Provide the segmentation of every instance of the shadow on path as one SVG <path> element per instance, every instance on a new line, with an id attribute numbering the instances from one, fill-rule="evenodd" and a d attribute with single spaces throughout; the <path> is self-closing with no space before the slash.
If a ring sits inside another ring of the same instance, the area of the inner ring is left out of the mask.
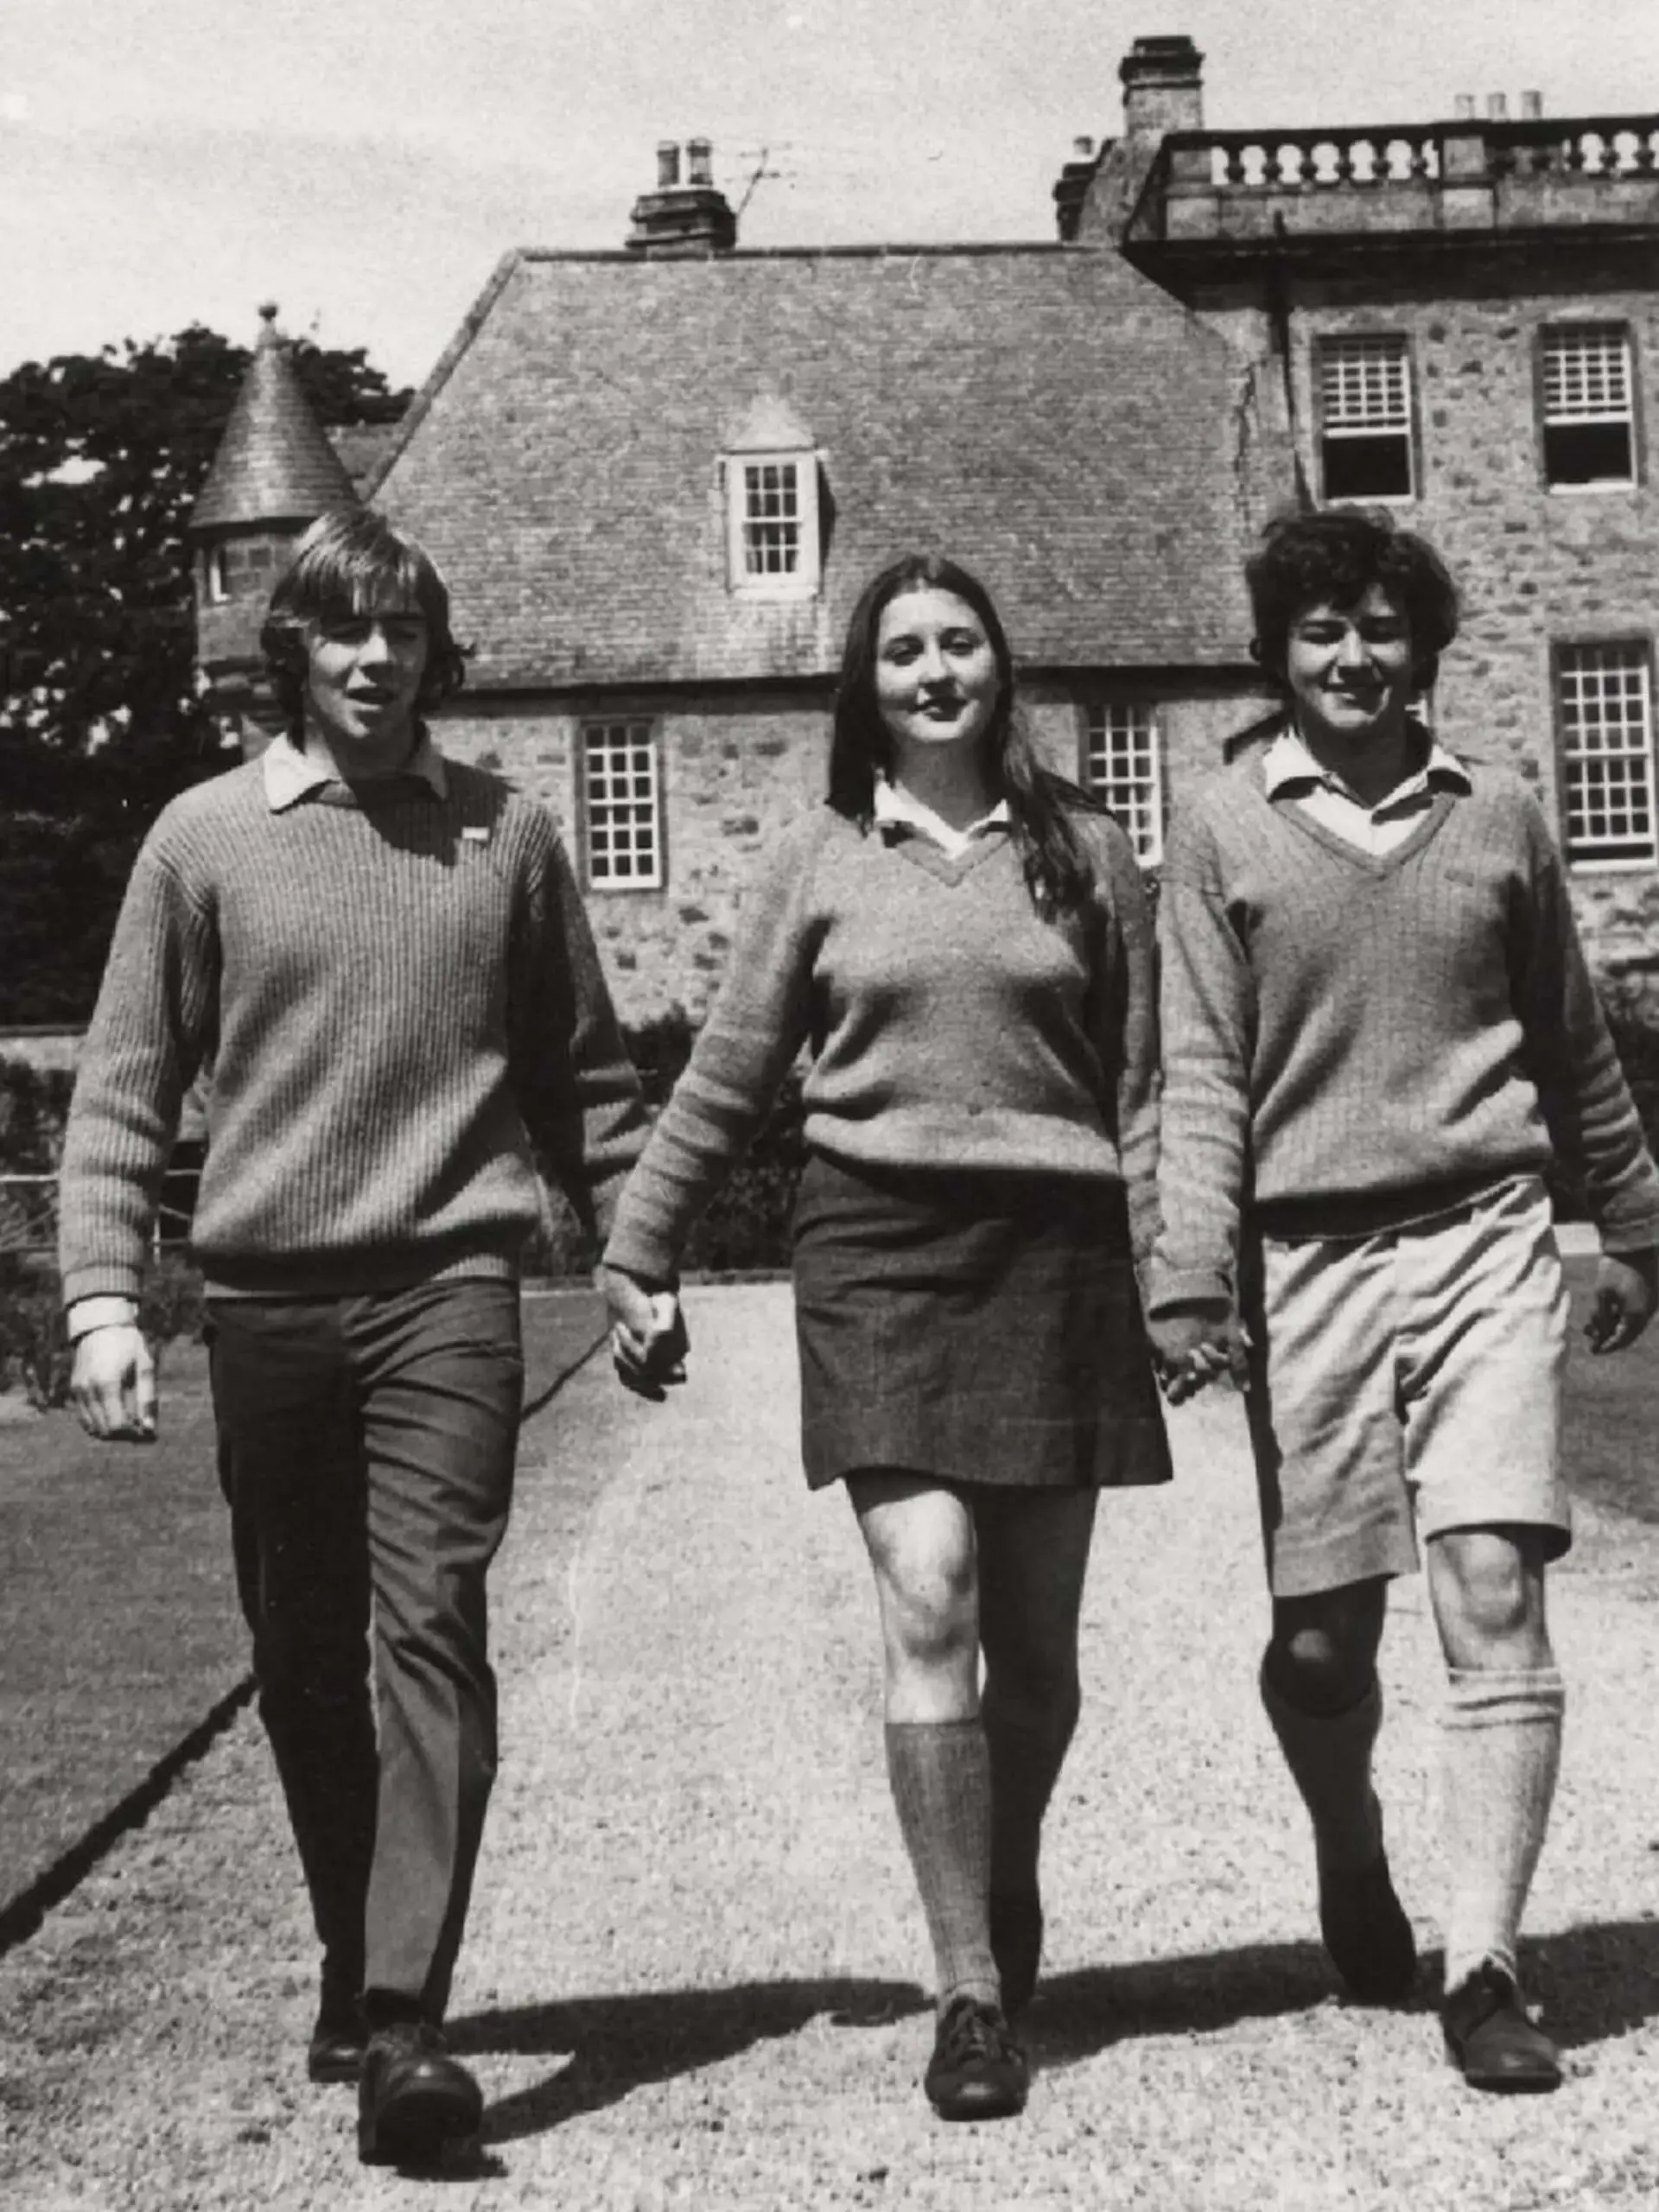
<path id="1" fill-rule="evenodd" d="M 475 2014 L 451 2023 L 450 2039 L 458 2054 L 572 2055 L 556 2074 L 493 2105 L 485 2119 L 484 2144 L 497 2145 L 549 2131 L 575 2116 L 619 2102 L 637 2088 L 712 2067 L 764 2041 L 794 2034 L 822 2016 L 838 2027 L 874 2027 L 926 2012 L 925 1994 L 913 1983 L 837 1979 L 620 1994 Z M 1026 2027 L 1027 2041 L 1039 2066 L 1065 2067 L 1133 2037 L 1218 2033 L 1242 2021 L 1306 2012 L 1340 1997 L 1339 1986 L 1319 1944 L 1312 1942 L 1267 1944 L 1071 1971 L 1045 1980 Z M 1522 1942 L 1522 1966 L 1529 1999 L 1541 2005 L 1552 2035 L 1569 2050 L 1614 2039 L 1659 2015 L 1659 1919 L 1591 1923 Z M 1440 1954 L 1428 1952 L 1408 2012 L 1432 2012 L 1439 1999 Z"/>
<path id="2" fill-rule="evenodd" d="M 927 2010 L 923 1993 L 913 1983 L 843 1979 L 746 1984 L 704 1990 L 683 1989 L 591 1998 L 475 2014 L 451 2021 L 448 2031 L 452 2049 L 461 2056 L 484 2053 L 573 2054 L 556 2074 L 490 2107 L 482 2133 L 486 2145 L 504 2143 L 549 2131 L 576 2115 L 617 2103 L 638 2088 L 714 2066 L 762 2042 L 794 2034 L 821 2016 L 837 2027 L 874 2027 Z"/>

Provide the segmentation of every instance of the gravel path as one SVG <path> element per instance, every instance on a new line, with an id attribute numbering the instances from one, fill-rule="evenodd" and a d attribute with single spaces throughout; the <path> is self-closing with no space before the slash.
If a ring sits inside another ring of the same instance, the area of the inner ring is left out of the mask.
<path id="1" fill-rule="evenodd" d="M 1659 1815 L 1650 1710 L 1659 1669 L 1659 1536 L 1587 1514 L 1554 1602 L 1573 1708 L 1558 1812 L 1531 1913 L 1533 1989 L 1568 2045 L 1569 2082 L 1553 2100 L 1473 2099 L 1440 2058 L 1432 2009 L 1369 2015 L 1339 2004 L 1313 1936 L 1310 1853 L 1253 1695 L 1264 1606 L 1236 1408 L 1219 1399 L 1178 1416 L 1176 1487 L 1103 1503 L 1085 1621 L 1085 1718 L 1050 1827 L 1048 1975 L 1030 2022 L 1037 2080 L 1022 2121 L 954 2130 L 932 2120 L 918 2089 L 929 2041 L 923 1931 L 885 1793 L 874 1610 L 855 1529 L 839 1495 L 809 1500 L 798 1477 L 787 1291 L 770 1285 L 692 1293 L 693 1381 L 665 1409 L 626 1400 L 596 1358 L 526 1427 L 517 1522 L 496 1585 L 506 1752 L 455 1998 L 455 2041 L 478 2064 L 490 2102 L 482 2153 L 433 2183 L 356 2166 L 349 2094 L 303 2082 L 315 1960 L 273 1781 L 255 1722 L 245 1714 L 29 1942 L 0 1961 L 0 2202 L 32 2212 L 404 2206 L 636 2208 L 1103 2207 L 1613 2208 L 1659 2202 Z M 1426 1947 L 1436 1942 L 1435 1659 L 1420 1588 L 1406 1585 L 1396 1599 L 1381 1777 L 1397 1876 Z"/>

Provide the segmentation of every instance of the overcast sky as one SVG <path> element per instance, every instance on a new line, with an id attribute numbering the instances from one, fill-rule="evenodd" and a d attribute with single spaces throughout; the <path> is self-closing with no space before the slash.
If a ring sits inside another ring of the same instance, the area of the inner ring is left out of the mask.
<path id="1" fill-rule="evenodd" d="M 22 359 L 168 334 L 195 320 L 250 342 L 261 299 L 276 299 L 286 330 L 368 351 L 396 381 L 423 378 L 504 251 L 515 246 L 620 248 L 633 198 L 653 184 L 658 139 L 708 136 L 746 245 L 1052 238 L 1052 185 L 1076 135 L 1116 136 L 1122 118 L 1118 63 L 1135 36 L 1186 31 L 1204 53 L 1205 121 L 1217 127 L 1420 121 L 1450 114 L 1457 93 L 1541 92 L 1550 116 L 1659 112 L 1659 0 L 0 0 L 0 374 Z"/>

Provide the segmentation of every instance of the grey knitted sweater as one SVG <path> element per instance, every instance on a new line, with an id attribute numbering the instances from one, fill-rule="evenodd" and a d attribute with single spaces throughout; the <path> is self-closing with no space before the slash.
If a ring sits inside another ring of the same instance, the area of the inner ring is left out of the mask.
<path id="1" fill-rule="evenodd" d="M 1411 836 L 1389 854 L 1371 856 L 1321 827 L 1288 798 L 1267 798 L 1257 750 L 1210 780 L 1176 819 L 1159 904 L 1166 1068 L 1160 1187 L 1162 1214 L 1150 1310 L 1231 1298 L 1241 1218 L 1248 1207 L 1268 1229 L 1336 1236 L 1430 1212 L 1465 1189 L 1557 1162 L 1581 1184 L 1608 1249 L 1633 1249 L 1659 1243 L 1659 1180 L 1581 953 L 1562 865 L 1541 808 L 1516 776 L 1475 766 L 1467 793 L 1441 789 Z"/>
<path id="2" fill-rule="evenodd" d="M 195 1217 L 194 1245 L 210 1284 L 240 1291 L 344 1293 L 457 1274 L 510 1274 L 542 1207 L 532 1142 L 582 1211 L 607 1219 L 622 1176 L 642 1148 L 647 1123 L 571 872 L 550 816 L 482 771 L 448 761 L 447 797 L 415 780 L 326 790 L 273 812 L 257 762 L 228 772 L 172 802 L 154 826 L 133 870 L 78 1074 L 62 1164 L 60 1255 L 65 1298 L 135 1292 L 183 1094 L 200 1067 L 211 1067 L 207 1154 Z"/>
<path id="3" fill-rule="evenodd" d="M 620 1203 L 606 1260 L 645 1280 L 670 1280 L 691 1225 L 753 1134 L 799 1051 L 810 1051 L 804 1090 L 806 1142 L 843 1163 L 1054 1173 L 1124 1182 L 1137 1255 L 1148 1255 L 1154 1223 L 1157 1134 L 1156 1016 L 1153 938 L 1146 895 L 1128 838 L 1107 817 L 1076 817 L 1094 863 L 1096 891 L 1086 908 L 1048 922 L 1037 915 L 1009 833 L 993 827 L 956 859 L 920 835 L 868 831 L 825 804 L 790 826 L 746 893 L 728 975 L 690 1062 Z"/>

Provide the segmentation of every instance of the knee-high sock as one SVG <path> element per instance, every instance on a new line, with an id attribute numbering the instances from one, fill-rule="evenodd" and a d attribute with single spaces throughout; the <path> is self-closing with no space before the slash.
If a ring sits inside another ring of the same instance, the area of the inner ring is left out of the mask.
<path id="1" fill-rule="evenodd" d="M 981 1709 L 989 1757 L 991 1815 L 990 1889 L 993 1894 L 1007 1896 L 1036 1889 L 1043 1821 L 1076 1726 L 1076 1709 L 1034 1713 L 996 1695 L 994 1684 L 988 1684 Z"/>
<path id="2" fill-rule="evenodd" d="M 978 1716 L 945 1723 L 887 1723 L 886 1742 L 889 1776 L 899 1825 L 913 1867 L 935 1955 L 938 2003 L 942 2008 L 957 1994 L 970 1994 L 985 2002 L 999 2001 L 999 1981 L 990 1950 L 988 1925 L 991 1828 L 988 1754 L 982 1725 Z"/>
<path id="3" fill-rule="evenodd" d="M 1358 1702 L 1333 1714 L 1311 1714 L 1291 1704 L 1272 1682 L 1265 1659 L 1259 1681 L 1262 1702 L 1282 1753 L 1312 1820 L 1319 1870 L 1356 1870 L 1373 1864 L 1382 1850 L 1381 1815 L 1371 1783 L 1372 1754 L 1382 1721 L 1382 1693 L 1376 1679 Z"/>
<path id="4" fill-rule="evenodd" d="M 1518 1928 L 1546 1832 L 1559 1768 L 1566 1693 L 1557 1669 L 1535 1670 L 1451 1672 L 1442 1740 L 1443 1808 L 1450 1891 L 1445 1938 L 1445 1988 L 1450 1993 L 1489 1959 L 1514 1977 Z"/>

